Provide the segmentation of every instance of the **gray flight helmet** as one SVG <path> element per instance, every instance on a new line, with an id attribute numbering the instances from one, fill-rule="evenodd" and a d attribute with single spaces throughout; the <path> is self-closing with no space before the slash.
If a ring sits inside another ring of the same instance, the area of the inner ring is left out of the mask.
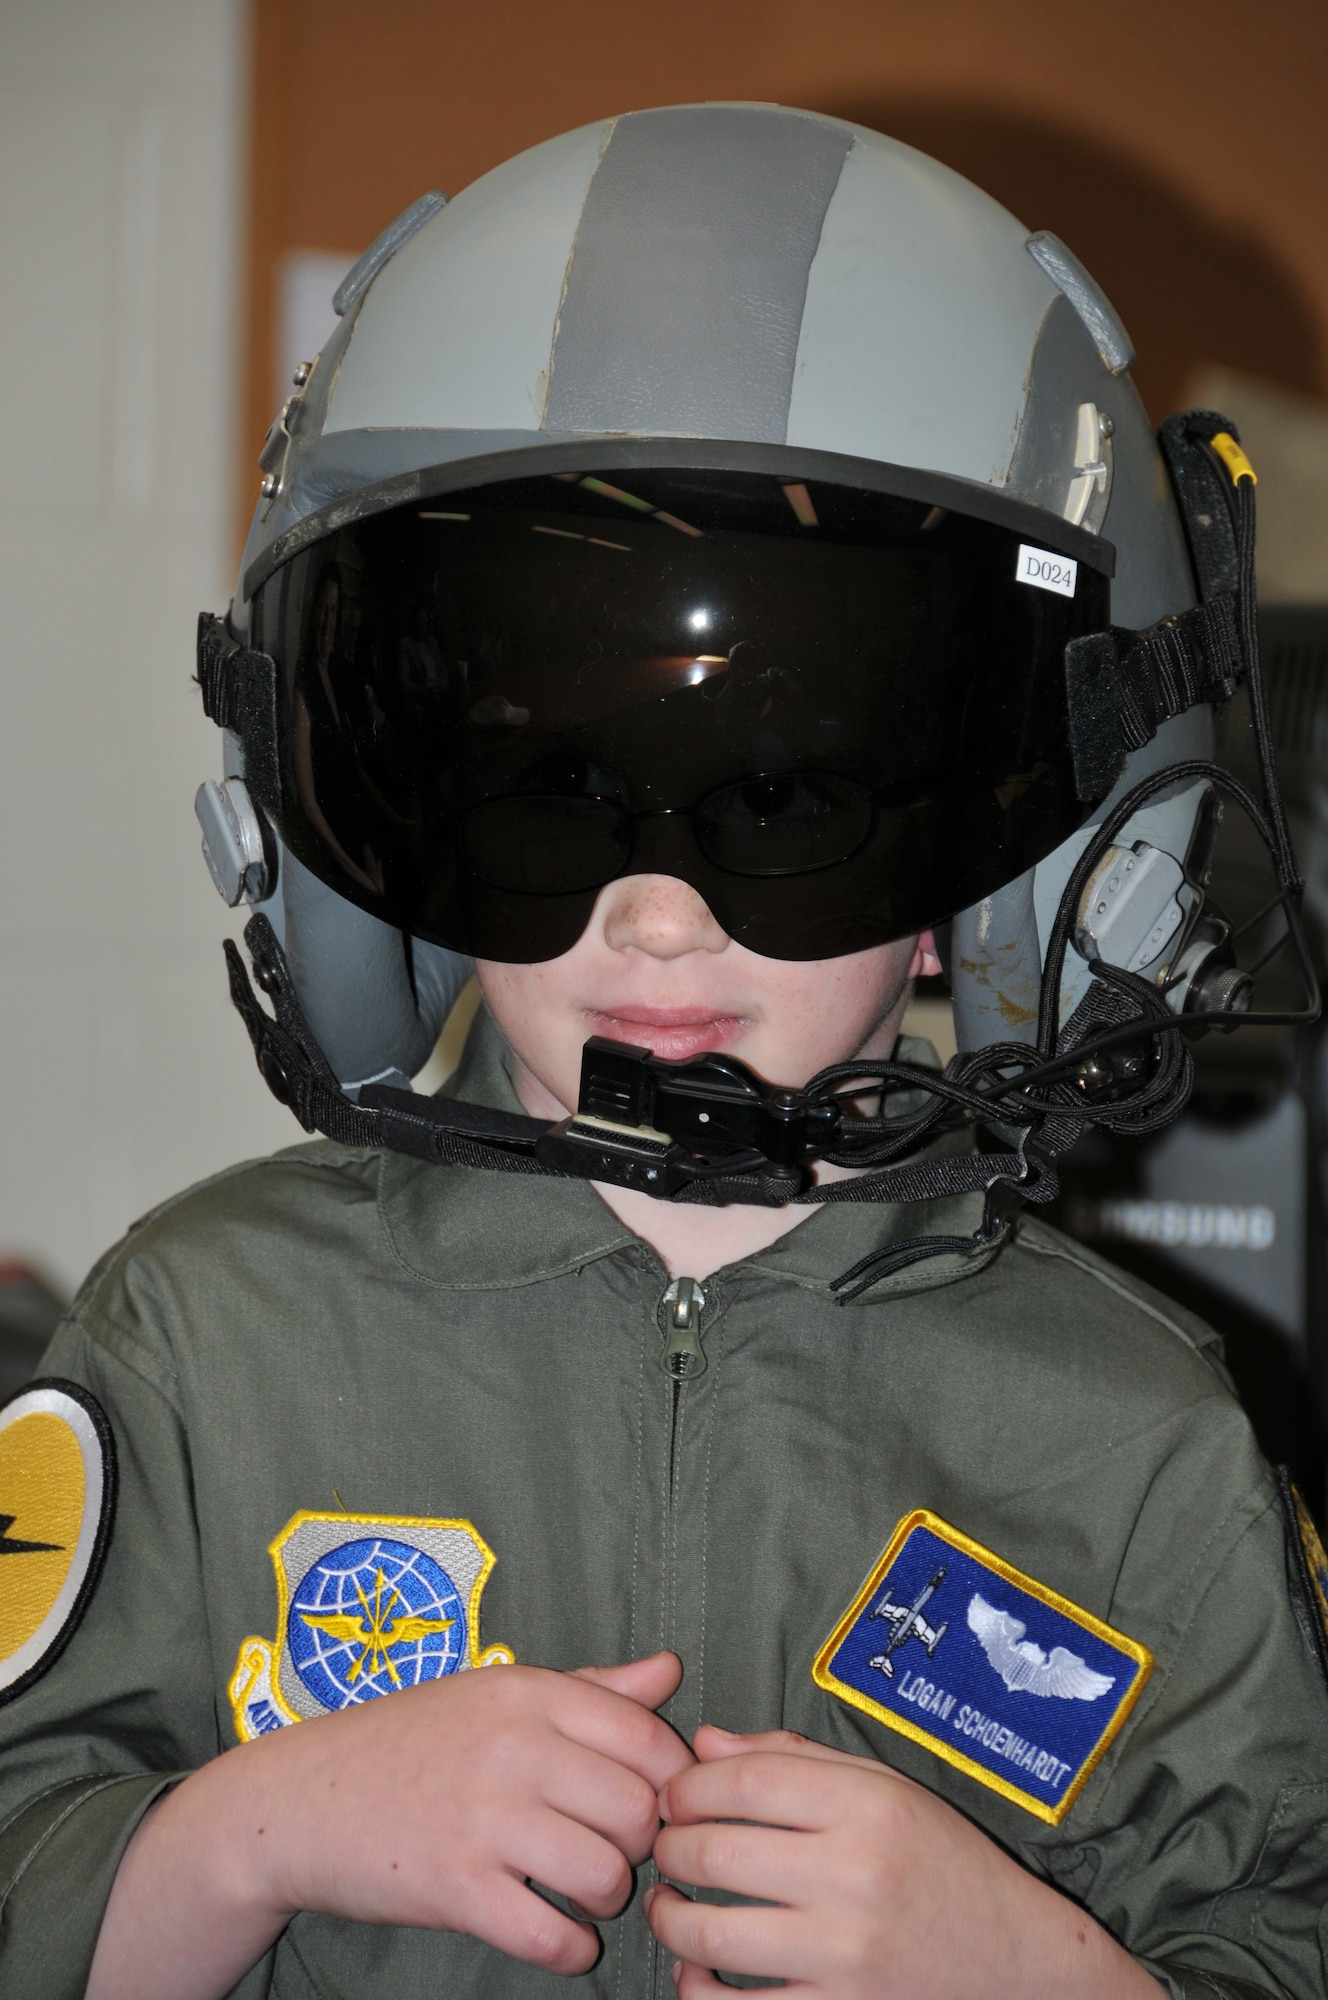
<path id="1" fill-rule="evenodd" d="M 458 486 L 496 455 L 537 473 L 542 451 L 575 443 L 630 449 L 633 440 L 721 440 L 878 461 L 954 477 L 1103 535 L 1117 549 L 1111 621 L 1138 630 L 1196 601 L 1181 523 L 1151 427 L 1127 371 L 1133 354 L 1121 322 L 1082 266 L 1053 235 L 1033 233 L 963 177 L 905 145 L 851 123 L 776 106 L 718 103 L 635 112 L 563 134 L 495 168 L 452 201 L 426 194 L 371 246 L 335 295 L 340 324 L 274 423 L 262 453 L 263 483 L 229 620 L 236 639 L 248 637 L 250 599 L 280 542 L 282 555 L 375 507 L 380 487 L 397 503 L 437 486 L 437 468 L 455 467 Z M 245 792 L 241 752 L 230 738 L 226 784 L 205 786 L 198 800 L 210 869 L 230 902 L 252 901 L 278 928 L 309 1023 L 344 1085 L 412 1072 L 422 1064 L 470 967 L 464 957 L 394 931 L 317 882 L 281 845 Z M 1035 1038 L 1044 946 L 1072 869 L 1114 802 L 1148 773 L 1212 751 L 1212 710 L 1201 705 L 1165 723 L 1152 741 L 1129 755 L 1116 789 L 1062 848 L 973 908 L 954 912 L 944 940 L 961 1049 Z M 1206 788 L 1192 784 L 1161 794 L 1119 832 L 1113 852 L 1163 857 L 1171 867 L 1133 867 L 1096 954 L 1153 973 L 1181 919 L 1172 891 L 1186 860 Z M 1068 953 L 1059 1012 L 1066 1017 L 1089 984 L 1088 958 Z"/>

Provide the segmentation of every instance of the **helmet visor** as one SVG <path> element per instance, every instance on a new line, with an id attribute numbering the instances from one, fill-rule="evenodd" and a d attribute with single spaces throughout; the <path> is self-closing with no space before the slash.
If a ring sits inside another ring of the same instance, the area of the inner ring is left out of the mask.
<path id="1" fill-rule="evenodd" d="M 766 956 L 807 960 L 858 951 L 911 933 L 974 902 L 1050 853 L 1087 815 L 1074 787 L 1066 708 L 1064 645 L 1108 623 L 1107 576 L 1009 527 L 910 497 L 751 472 L 640 470 L 609 475 L 547 474 L 447 492 L 356 521 L 295 554 L 259 586 L 252 642 L 277 659 L 283 696 L 283 840 L 327 884 L 382 919 L 434 942 L 512 963 L 553 958 L 578 941 L 600 888 L 621 875 L 658 872 L 689 881 L 733 939 Z"/>

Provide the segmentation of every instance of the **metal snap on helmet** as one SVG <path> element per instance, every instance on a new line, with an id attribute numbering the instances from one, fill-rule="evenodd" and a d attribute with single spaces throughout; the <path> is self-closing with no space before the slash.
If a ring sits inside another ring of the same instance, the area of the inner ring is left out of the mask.
<path id="1" fill-rule="evenodd" d="M 426 194 L 372 246 L 336 294 L 340 325 L 274 424 L 261 458 L 266 475 L 229 620 L 204 619 L 199 662 L 206 705 L 228 732 L 227 780 L 199 794 L 206 852 L 219 888 L 273 916 L 308 1023 L 343 1086 L 420 1066 L 467 968 L 466 953 L 525 962 L 568 949 L 607 879 L 652 870 L 692 881 L 732 937 L 766 955 L 819 959 L 943 923 L 961 1050 L 1034 1039 L 1046 942 L 1076 863 L 1115 805 L 1149 774 L 1209 755 L 1213 701 L 1235 685 L 1175 642 L 1177 670 L 1133 691 L 1121 663 L 1130 636 L 1191 611 L 1196 585 L 1168 472 L 1129 374 L 1131 345 L 1115 313 L 1073 254 L 936 161 L 852 123 L 760 104 L 706 104 L 633 113 L 560 136 L 496 168 L 452 201 Z M 1062 977 L 1060 1018 L 1083 997 L 1093 955 L 1149 977 L 1186 930 L 1184 880 L 1209 787 L 1183 772 L 1119 828 Z"/>

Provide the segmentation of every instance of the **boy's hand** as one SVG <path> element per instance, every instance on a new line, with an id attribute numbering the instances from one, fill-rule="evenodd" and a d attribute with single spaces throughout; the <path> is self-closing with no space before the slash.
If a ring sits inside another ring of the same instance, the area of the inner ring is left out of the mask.
<path id="1" fill-rule="evenodd" d="M 121 1864 L 94 1961 L 89 2000 L 207 2000 L 227 1992 L 300 1909 L 371 1922 L 457 1930 L 554 1972 L 579 1973 L 593 1965 L 600 1945 L 592 1925 L 564 1915 L 526 1885 L 530 1878 L 570 1899 L 588 1917 L 609 1917 L 632 1891 L 632 1866 L 648 1856 L 658 1827 L 658 1791 L 694 1760 L 684 1741 L 652 1711 L 672 1695 L 682 1676 L 677 1656 L 665 1652 L 642 1661 L 566 1674 L 520 1666 L 495 1666 L 434 1681 L 263 1737 L 213 1760 L 169 1794 L 140 1827 Z"/>
<path id="2" fill-rule="evenodd" d="M 831 1994 L 838 2000 L 987 2000 L 1043 2000 L 1158 2000 L 1159 1986 L 1083 1911 L 1029 1874 L 949 1805 L 887 1767 L 780 1732 L 742 1737 L 704 1726 L 694 1738 L 698 1764 L 671 1778 L 660 1795 L 665 1826 L 654 1846 L 660 1874 L 690 1885 L 755 1897 L 775 1907 L 728 1907 L 690 1900 L 666 1884 L 648 1893 L 647 1914 L 656 1937 L 680 1961 L 675 1971 L 680 2000 L 705 2000 L 724 1991 L 713 1970 L 783 1979 L 800 2000 Z"/>
<path id="3" fill-rule="evenodd" d="M 327 1911 L 368 1922 L 420 1925 L 466 1931 L 515 1956 L 564 1974 L 588 1970 L 600 1948 L 592 1925 L 562 1915 L 525 1885 L 528 1877 L 574 1901 L 590 1918 L 611 1916 L 628 1900 L 633 1866 L 649 1854 L 658 1826 L 657 1790 L 693 1760 L 684 1742 L 651 1711 L 671 1696 L 682 1675 L 676 1656 L 666 1654 L 629 1665 L 565 1675 L 521 1666 L 490 1668 L 405 1691 L 289 1732 L 292 1753 L 299 1737 L 299 1793 L 290 1789 L 275 1757 L 268 1778 L 271 1829 L 288 1859 L 273 1887 L 283 1908 Z"/>

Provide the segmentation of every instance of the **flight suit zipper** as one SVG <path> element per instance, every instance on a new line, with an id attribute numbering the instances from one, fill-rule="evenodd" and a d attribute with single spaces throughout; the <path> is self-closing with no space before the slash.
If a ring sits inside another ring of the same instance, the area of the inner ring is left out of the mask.
<path id="1" fill-rule="evenodd" d="M 657 1317 L 664 1338 L 657 1364 L 669 1383 L 667 1495 L 664 1529 L 664 1574 L 669 1591 L 674 1568 L 675 1511 L 682 1398 L 685 1385 L 705 1373 L 709 1364 L 704 1349 L 701 1319 L 707 1296 L 701 1285 L 689 1276 L 672 1280 L 658 1300 Z M 663 1972 L 668 1956 L 660 1952 L 651 1939 L 645 1990 L 652 2000 L 662 2000 L 671 1990 Z M 645 1872 L 650 1881 L 656 1880 L 653 1864 Z M 667 1643 L 675 1643 L 673 1633 L 669 1633 Z"/>
<path id="2" fill-rule="evenodd" d="M 708 1365 L 703 1345 L 700 1317 L 706 1301 L 705 1291 L 691 1277 L 679 1277 L 669 1284 L 659 1301 L 658 1316 L 665 1335 L 658 1365 L 671 1383 L 671 1401 L 668 1460 L 670 1502 L 674 1491 L 677 1443 L 682 1389 L 684 1384 L 704 1373 Z"/>
<path id="3" fill-rule="evenodd" d="M 663 1294 L 660 1302 L 659 1315 L 665 1331 L 665 1343 L 660 1356 L 660 1367 L 676 1384 L 704 1373 L 707 1366 L 701 1335 L 700 1316 L 706 1302 L 705 1293 L 697 1282 L 689 1277 L 680 1277 L 672 1281 Z"/>

